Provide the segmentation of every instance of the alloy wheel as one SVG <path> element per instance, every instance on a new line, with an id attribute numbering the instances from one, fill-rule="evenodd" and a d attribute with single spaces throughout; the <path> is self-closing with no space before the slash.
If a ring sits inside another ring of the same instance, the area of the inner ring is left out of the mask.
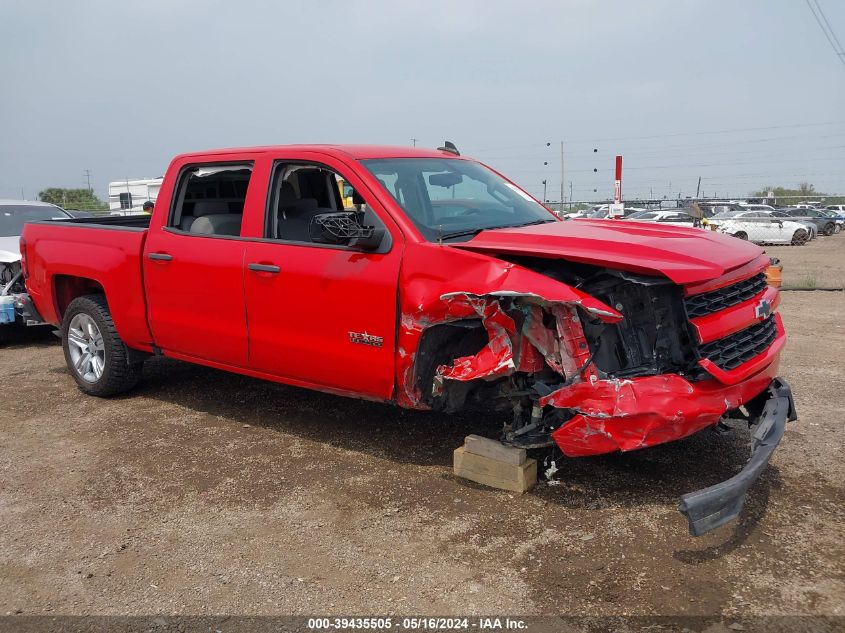
<path id="1" fill-rule="evenodd" d="M 102 377 L 105 366 L 105 351 L 103 337 L 97 324 L 88 314 L 80 313 L 74 316 L 70 322 L 67 336 L 68 340 L 68 348 L 73 369 L 86 382 L 95 383 Z"/>

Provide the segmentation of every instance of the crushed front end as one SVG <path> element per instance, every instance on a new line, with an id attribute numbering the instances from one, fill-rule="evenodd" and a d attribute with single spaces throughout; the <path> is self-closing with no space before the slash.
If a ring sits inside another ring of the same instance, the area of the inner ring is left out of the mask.
<path id="1" fill-rule="evenodd" d="M 566 285 L 594 302 L 513 291 L 457 292 L 441 296 L 445 311 L 434 322 L 451 327 L 425 331 L 440 337 L 437 345 L 421 345 L 410 394 L 426 407 L 444 410 L 491 406 L 508 414 L 501 438 L 504 443 L 529 448 L 556 446 L 565 456 L 574 457 L 635 450 L 687 437 L 728 417 L 741 417 L 759 429 L 766 425 L 767 448 L 788 418 L 794 419 L 794 406 L 786 383 L 776 381 L 779 356 L 786 339 L 778 310 L 779 290 L 767 285 L 763 270 L 768 260 L 762 256 L 718 279 L 683 287 L 664 277 L 641 275 L 592 265 L 517 256 L 510 263 Z M 700 502 L 688 494 L 681 509 L 689 517 L 691 534 L 700 534 L 735 517 L 741 509 L 746 488 L 762 469 L 758 457 L 746 469 L 757 474 L 739 486 L 731 485 Z M 766 402 L 789 400 L 772 414 Z"/>

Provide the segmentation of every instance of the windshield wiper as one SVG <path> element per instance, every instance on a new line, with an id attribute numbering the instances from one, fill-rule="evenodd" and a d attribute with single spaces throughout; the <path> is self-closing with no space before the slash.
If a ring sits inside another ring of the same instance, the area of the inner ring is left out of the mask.
<path id="1" fill-rule="evenodd" d="M 438 236 L 441 239 L 450 239 L 459 237 L 474 236 L 483 231 L 490 230 L 494 230 L 508 228 L 518 228 L 535 225 L 548 223 L 558 221 L 553 219 L 542 219 L 525 223 L 496 226 L 484 227 L 448 233 L 444 233 Z"/>

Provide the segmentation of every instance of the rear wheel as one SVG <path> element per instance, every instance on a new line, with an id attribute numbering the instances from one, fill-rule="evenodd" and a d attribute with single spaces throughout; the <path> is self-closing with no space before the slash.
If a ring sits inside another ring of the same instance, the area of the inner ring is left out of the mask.
<path id="1" fill-rule="evenodd" d="M 808 234 L 806 230 L 800 229 L 795 231 L 792 238 L 791 243 L 793 245 L 802 245 L 807 242 Z"/>
<path id="2" fill-rule="evenodd" d="M 133 359 L 132 355 L 117 333 L 104 295 L 87 295 L 73 300 L 65 313 L 62 325 L 63 348 L 66 362 L 72 376 L 82 391 L 95 396 L 106 397 L 127 391 L 136 385 L 142 374 L 142 362 Z"/>
<path id="3" fill-rule="evenodd" d="M 748 234 L 742 231 L 737 232 L 732 235 L 737 238 L 743 240 L 747 240 L 748 238 Z"/>

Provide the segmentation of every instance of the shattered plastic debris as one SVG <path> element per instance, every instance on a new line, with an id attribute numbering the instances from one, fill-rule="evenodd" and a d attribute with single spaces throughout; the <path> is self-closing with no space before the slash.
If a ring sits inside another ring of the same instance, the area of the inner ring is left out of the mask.
<path id="1" fill-rule="evenodd" d="M 440 297 L 450 305 L 449 313 L 465 313 L 470 309 L 480 318 L 490 341 L 476 354 L 456 359 L 449 365 L 438 366 L 435 376 L 435 395 L 441 394 L 445 380 L 468 381 L 478 379 L 490 380 L 510 375 L 517 371 L 532 373 L 542 370 L 543 362 L 564 378 L 571 381 L 579 379 L 578 372 L 581 367 L 585 377 L 595 376 L 595 369 L 587 366 L 590 353 L 576 306 L 556 303 L 550 304 L 535 295 L 510 292 L 479 296 L 466 293 L 451 293 Z M 501 298 L 508 298 L 513 302 L 509 309 L 521 311 L 524 316 L 522 328 L 518 330 L 513 318 L 504 312 L 501 305 Z M 544 309 L 554 317 L 554 330 L 544 324 Z"/>

